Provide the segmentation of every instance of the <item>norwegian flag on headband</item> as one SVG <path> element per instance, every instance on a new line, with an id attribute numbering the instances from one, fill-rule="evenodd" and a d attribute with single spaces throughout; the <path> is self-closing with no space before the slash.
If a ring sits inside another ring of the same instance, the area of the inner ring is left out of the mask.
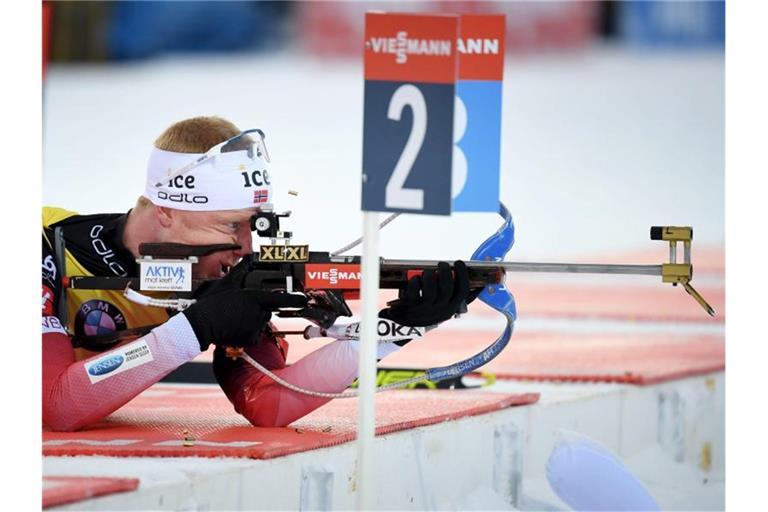
<path id="1" fill-rule="evenodd" d="M 258 203 L 264 203 L 268 201 L 268 190 L 266 189 L 260 189 L 262 190 L 258 190 L 254 191 L 254 196 L 253 201 L 255 204 Z"/>

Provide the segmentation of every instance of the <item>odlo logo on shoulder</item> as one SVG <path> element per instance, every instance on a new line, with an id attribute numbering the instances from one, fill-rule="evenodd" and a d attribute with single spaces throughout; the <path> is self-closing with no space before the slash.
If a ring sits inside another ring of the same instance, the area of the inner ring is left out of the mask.
<path id="1" fill-rule="evenodd" d="M 115 370 L 121 366 L 125 360 L 123 356 L 119 354 L 103 359 L 99 360 L 88 367 L 87 371 L 90 375 L 99 376 L 107 374 Z"/>

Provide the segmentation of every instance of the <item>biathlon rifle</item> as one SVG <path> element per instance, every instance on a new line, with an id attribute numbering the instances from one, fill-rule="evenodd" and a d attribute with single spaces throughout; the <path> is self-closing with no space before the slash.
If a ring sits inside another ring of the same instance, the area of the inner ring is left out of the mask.
<path id="1" fill-rule="evenodd" d="M 302 317 L 324 328 L 329 328 L 339 316 L 352 316 L 346 301 L 359 299 L 361 256 L 343 256 L 338 253 L 310 251 L 308 245 L 291 245 L 292 232 L 280 231 L 280 219 L 289 216 L 291 212 L 278 213 L 262 212 L 251 219 L 252 230 L 272 242 L 260 246 L 259 250 L 246 258 L 247 272 L 245 287 L 305 294 L 310 301 L 306 309 L 277 312 L 280 317 Z M 507 272 L 588 273 L 600 274 L 655 275 L 661 276 L 664 283 L 680 284 L 713 317 L 715 311 L 692 286 L 691 244 L 693 233 L 692 227 L 654 226 L 650 230 L 651 240 L 661 240 L 670 242 L 670 262 L 659 265 L 634 265 L 487 261 L 466 260 L 471 290 L 475 295 L 486 287 L 503 283 Z M 198 258 L 218 251 L 237 250 L 241 247 L 235 244 L 193 245 L 170 243 L 144 243 L 139 246 L 141 257 L 138 261 L 161 263 L 188 260 L 195 263 Z M 380 289 L 402 289 L 410 278 L 427 270 L 437 270 L 438 260 L 415 260 L 380 259 Z M 144 290 L 139 278 L 73 276 L 68 279 L 68 287 L 75 289 L 125 289 Z M 190 298 L 199 287 L 210 279 L 193 279 L 190 291 L 175 291 L 179 297 Z M 684 251 L 683 262 L 677 263 L 677 243 L 682 243 Z M 344 249 L 354 247 L 355 242 Z"/>
<path id="2" fill-rule="evenodd" d="M 493 359 L 507 344 L 512 334 L 516 313 L 515 299 L 504 284 L 506 272 L 587 273 L 661 276 L 663 283 L 680 284 L 712 317 L 716 312 L 692 286 L 693 268 L 691 260 L 692 227 L 654 226 L 650 232 L 651 239 L 666 241 L 670 243 L 670 262 L 657 265 L 634 265 L 513 262 L 502 261 L 514 242 L 514 227 L 511 215 L 504 205 L 500 204 L 499 213 L 504 219 L 502 226 L 478 247 L 466 263 L 470 282 L 470 294 L 506 316 L 507 326 L 499 338 L 481 353 L 453 365 L 427 370 L 426 377 L 433 382 L 466 374 Z M 275 334 L 302 334 L 305 338 L 329 335 L 340 316 L 353 316 L 346 300 L 358 299 L 360 286 L 360 257 L 340 255 L 359 243 L 360 239 L 333 253 L 310 251 L 308 246 L 291 244 L 292 233 L 280 230 L 280 219 L 289 216 L 291 212 L 280 213 L 265 211 L 251 217 L 251 228 L 261 237 L 270 239 L 270 243 L 261 245 L 258 252 L 247 257 L 245 287 L 305 294 L 309 302 L 304 309 L 277 311 L 279 317 L 301 317 L 316 325 L 301 331 L 283 331 Z M 186 290 L 174 290 L 179 298 L 176 302 L 150 299 L 134 291 L 158 290 L 143 286 L 143 278 L 73 276 L 65 280 L 65 286 L 77 289 L 123 290 L 133 300 L 159 306 L 174 306 L 181 310 L 191 304 L 195 291 L 207 280 L 193 279 Z M 217 251 L 240 249 L 238 245 L 226 244 L 199 246 L 165 243 L 144 243 L 139 246 L 141 266 L 187 264 L 187 269 L 201 257 Z M 380 289 L 402 289 L 410 278 L 427 270 L 437 270 L 439 261 L 380 259 Z M 677 243 L 683 243 L 683 262 L 677 262 Z M 381 228 L 399 214 L 394 214 L 381 223 Z M 400 333 L 402 338 L 419 336 L 412 333 Z M 332 337 L 341 337 L 337 331 Z"/>

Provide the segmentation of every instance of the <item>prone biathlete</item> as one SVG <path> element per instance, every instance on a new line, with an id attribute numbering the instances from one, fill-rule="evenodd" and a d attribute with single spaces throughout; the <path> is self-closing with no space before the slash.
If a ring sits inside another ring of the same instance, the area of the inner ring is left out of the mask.
<path id="1" fill-rule="evenodd" d="M 251 217 L 272 202 L 272 190 L 263 138 L 252 136 L 257 130 L 240 131 L 233 123 L 218 117 L 197 117 L 174 123 L 156 139 L 148 160 L 144 193 L 127 213 L 83 215 L 59 208 L 43 207 L 42 282 L 42 410 L 44 426 L 57 431 L 76 430 L 106 417 L 163 377 L 215 344 L 213 368 L 217 381 L 236 410 L 256 426 L 285 426 L 330 400 L 297 393 L 278 384 L 241 359 L 228 358 L 223 347 L 241 347 L 257 361 L 287 381 L 304 388 L 328 392 L 342 392 L 357 377 L 359 344 L 355 341 L 336 340 L 286 367 L 288 342 L 272 333 L 271 313 L 282 308 L 302 308 L 308 300 L 303 295 L 243 288 L 241 259 L 252 252 Z M 192 245 L 234 244 L 240 248 L 213 252 L 192 265 L 192 277 L 217 280 L 200 288 L 194 304 L 177 314 L 129 301 L 121 291 L 73 289 L 65 285 L 69 276 L 99 276 L 138 277 L 139 245 L 143 243 L 178 243 Z M 469 290 L 466 269 L 462 262 L 455 262 L 453 275 L 448 264 L 441 264 L 436 276 L 432 272 L 410 279 L 399 300 L 380 314 L 403 325 L 425 326 L 437 324 L 452 317 L 466 300 Z M 138 331 L 147 333 L 129 338 L 115 335 L 116 343 L 98 352 L 75 347 L 79 341 Z M 404 343 L 379 344 L 379 360 L 400 348 Z"/>

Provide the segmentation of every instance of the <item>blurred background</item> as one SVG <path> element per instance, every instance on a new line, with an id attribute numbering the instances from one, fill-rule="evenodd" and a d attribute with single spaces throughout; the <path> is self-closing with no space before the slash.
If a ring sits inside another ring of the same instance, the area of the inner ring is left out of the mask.
<path id="1" fill-rule="evenodd" d="M 198 115 L 221 115 L 244 129 L 258 127 L 266 131 L 278 210 L 293 210 L 293 217 L 284 224 L 298 243 L 308 243 L 316 250 L 333 250 L 358 237 L 362 229 L 360 206 L 363 88 L 362 43 L 365 11 L 506 14 L 507 31 L 502 124 L 501 197 L 515 216 L 517 243 L 507 259 L 560 261 L 599 257 L 656 246 L 647 239 L 652 224 L 694 225 L 694 265 L 697 247 L 724 248 L 724 2 L 577 2 L 182 2 L 43 2 L 44 75 L 43 96 L 43 204 L 61 206 L 84 213 L 127 211 L 143 191 L 145 165 L 153 140 L 172 122 Z M 405 215 L 382 232 L 381 255 L 394 258 L 466 258 L 500 223 L 494 215 L 461 213 L 449 217 Z"/>

